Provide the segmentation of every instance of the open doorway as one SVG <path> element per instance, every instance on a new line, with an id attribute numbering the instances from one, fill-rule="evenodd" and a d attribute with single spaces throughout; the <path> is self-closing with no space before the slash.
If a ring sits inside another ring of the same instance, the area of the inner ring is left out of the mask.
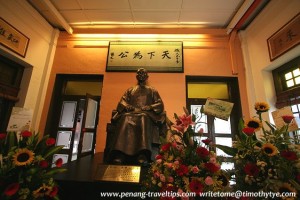
<path id="1" fill-rule="evenodd" d="M 102 90 L 103 76 L 101 75 L 80 75 L 58 74 L 56 78 L 47 119 L 45 130 L 52 137 L 56 138 L 56 145 L 63 145 L 63 148 L 59 154 L 54 155 L 54 160 L 62 158 L 64 163 L 72 161 L 84 156 L 94 154 L 95 144 L 96 139 L 99 114 L 99 108 Z"/>
<path id="2" fill-rule="evenodd" d="M 202 128 L 204 133 L 201 135 L 201 139 L 209 138 L 213 143 L 220 144 L 228 146 L 232 146 L 232 142 L 235 138 L 238 131 L 238 125 L 239 121 L 242 117 L 241 105 L 238 81 L 237 77 L 216 77 L 194 76 L 186 76 L 187 100 L 187 107 L 191 113 L 195 115 L 197 121 L 199 126 L 195 126 L 195 132 L 197 132 Z M 222 120 L 210 115 L 201 114 L 201 108 L 205 105 L 207 98 L 213 98 L 233 103 L 234 105 L 232 111 L 228 120 Z M 222 162 L 222 169 L 226 170 L 234 168 L 234 164 L 231 157 L 219 149 L 213 149 L 218 156 L 225 157 L 226 162 Z"/>

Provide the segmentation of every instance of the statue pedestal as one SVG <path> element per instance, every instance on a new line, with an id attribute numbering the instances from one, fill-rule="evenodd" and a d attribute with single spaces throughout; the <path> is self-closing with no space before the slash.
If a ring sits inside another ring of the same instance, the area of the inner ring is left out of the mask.
<path id="1" fill-rule="evenodd" d="M 98 200 L 103 198 L 107 199 L 108 196 L 104 197 L 103 195 L 121 195 L 122 192 L 141 192 L 141 183 L 148 171 L 148 167 L 133 166 L 121 165 L 111 165 L 103 164 L 103 153 L 97 153 L 97 154 L 90 156 L 83 157 L 75 161 L 69 163 L 64 166 L 67 170 L 67 172 L 60 174 L 56 175 L 55 178 L 59 186 L 59 195 L 62 200 L 68 199 L 79 200 Z"/>

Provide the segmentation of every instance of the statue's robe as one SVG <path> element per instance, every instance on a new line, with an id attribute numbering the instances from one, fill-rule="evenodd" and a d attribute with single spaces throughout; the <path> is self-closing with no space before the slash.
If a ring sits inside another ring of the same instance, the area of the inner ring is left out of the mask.
<path id="1" fill-rule="evenodd" d="M 157 146 L 160 142 L 159 138 L 160 134 L 159 129 L 160 126 L 165 123 L 166 117 L 164 110 L 164 105 L 158 92 L 153 88 L 147 85 L 143 86 L 138 85 L 128 89 L 124 94 L 121 99 L 117 107 L 117 113 L 113 117 L 112 121 L 115 121 L 117 124 L 111 147 L 111 152 L 118 151 L 130 156 L 134 156 L 142 152 L 146 154 L 150 160 L 153 159 L 153 146 Z M 134 111 L 127 112 L 125 108 L 129 105 L 135 107 Z M 140 109 L 144 106 L 151 106 L 151 111 L 143 111 Z"/>

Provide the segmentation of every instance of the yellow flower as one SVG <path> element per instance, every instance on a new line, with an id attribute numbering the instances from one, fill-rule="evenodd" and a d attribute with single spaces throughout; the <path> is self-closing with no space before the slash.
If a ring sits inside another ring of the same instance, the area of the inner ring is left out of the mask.
<path id="1" fill-rule="evenodd" d="M 13 157 L 13 163 L 17 166 L 24 166 L 30 164 L 34 159 L 34 153 L 32 151 L 25 148 L 21 149 L 18 149 Z"/>
<path id="2" fill-rule="evenodd" d="M 283 197 L 282 199 L 289 200 L 296 199 L 296 195 L 297 193 L 296 189 L 292 187 L 289 183 L 282 183 L 278 188 L 278 192 L 282 194 L 285 193 L 290 193 L 288 194 L 295 193 L 292 195 L 287 197 Z"/>
<path id="3" fill-rule="evenodd" d="M 252 118 L 248 120 L 245 124 L 245 126 L 250 128 L 254 128 L 256 132 L 257 131 L 261 129 L 260 128 L 262 127 L 262 124 L 260 120 L 256 118 Z"/>
<path id="4" fill-rule="evenodd" d="M 50 186 L 48 186 L 43 183 L 43 185 L 39 188 L 37 190 L 33 191 L 33 196 L 36 198 L 40 197 L 44 197 L 45 195 L 49 195 L 51 193 L 52 189 L 52 187 Z"/>
<path id="5" fill-rule="evenodd" d="M 270 143 L 265 143 L 264 145 L 263 143 L 262 150 L 263 152 L 269 156 L 273 156 L 277 154 L 278 154 L 278 150 L 277 147 Z"/>
<path id="6" fill-rule="evenodd" d="M 258 112 L 266 112 L 270 109 L 269 105 L 265 102 L 256 102 L 254 108 L 255 106 L 255 110 Z"/>

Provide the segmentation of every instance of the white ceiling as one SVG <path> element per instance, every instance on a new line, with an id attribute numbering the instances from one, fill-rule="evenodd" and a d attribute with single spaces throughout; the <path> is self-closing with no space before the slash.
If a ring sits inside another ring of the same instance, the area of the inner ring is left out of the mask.
<path id="1" fill-rule="evenodd" d="M 230 23 L 237 22 L 257 0 L 27 0 L 50 24 L 62 30 L 70 30 L 78 28 L 140 28 L 138 27 L 147 28 L 231 28 Z M 264 0 L 254 9 L 261 10 L 268 0 Z M 252 12 L 252 15 L 257 15 L 257 12 Z"/>

